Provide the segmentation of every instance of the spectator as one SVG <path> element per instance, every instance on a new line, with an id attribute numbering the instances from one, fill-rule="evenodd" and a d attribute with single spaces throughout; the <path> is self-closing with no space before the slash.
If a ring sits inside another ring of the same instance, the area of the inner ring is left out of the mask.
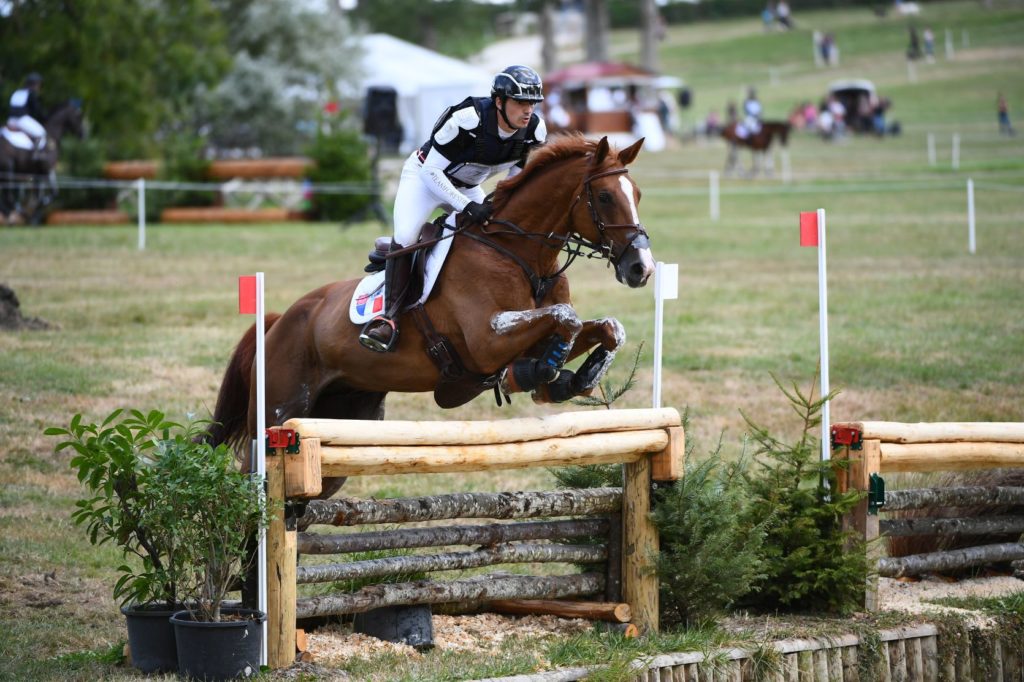
<path id="1" fill-rule="evenodd" d="M 721 123 L 716 111 L 712 109 L 709 111 L 705 121 L 705 134 L 708 138 L 715 137 L 718 135 L 721 129 Z"/>
<path id="2" fill-rule="evenodd" d="M 908 27 L 909 41 L 907 52 L 907 56 L 908 60 L 918 60 L 921 56 L 920 39 L 916 27 L 912 24 Z"/>
<path id="3" fill-rule="evenodd" d="M 726 125 L 735 124 L 738 120 L 737 106 L 735 101 L 731 100 L 727 103 L 726 110 Z"/>
<path id="4" fill-rule="evenodd" d="M 926 27 L 923 32 L 922 36 L 924 43 L 924 54 L 928 63 L 934 63 L 935 61 L 934 43 L 935 39 L 935 35 L 930 27 Z"/>
<path id="5" fill-rule="evenodd" d="M 1015 135 L 1015 131 L 1011 124 L 1009 116 L 1007 100 L 1002 92 L 998 92 L 997 105 L 999 126 L 1000 134 L 1005 134 L 1011 137 Z"/>
<path id="6" fill-rule="evenodd" d="M 789 5 L 785 0 L 779 0 L 775 9 L 775 17 L 779 24 L 786 30 L 793 29 Z"/>
<path id="7" fill-rule="evenodd" d="M 817 108 L 808 100 L 804 105 L 803 117 L 805 122 L 805 129 L 811 130 L 815 128 L 817 117 Z"/>
<path id="8" fill-rule="evenodd" d="M 773 2 L 769 2 L 762 11 L 761 15 L 764 31 L 768 32 L 772 31 L 774 27 L 775 17 L 776 17 L 774 4 Z"/>

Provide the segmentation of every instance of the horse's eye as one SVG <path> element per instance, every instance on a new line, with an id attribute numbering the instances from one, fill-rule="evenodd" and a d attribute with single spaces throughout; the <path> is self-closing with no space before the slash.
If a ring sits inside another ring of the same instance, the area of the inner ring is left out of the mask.
<path id="1" fill-rule="evenodd" d="M 598 195 L 599 201 L 604 204 L 608 204 L 612 203 L 612 198 L 610 193 L 606 191 L 600 191 Z"/>

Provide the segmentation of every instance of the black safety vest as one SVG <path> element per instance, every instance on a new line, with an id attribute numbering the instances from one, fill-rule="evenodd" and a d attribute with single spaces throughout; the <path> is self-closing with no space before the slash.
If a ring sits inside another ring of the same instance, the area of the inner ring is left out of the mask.
<path id="1" fill-rule="evenodd" d="M 499 137 L 497 118 L 499 113 L 491 98 L 478 98 L 470 97 L 447 109 L 436 122 L 429 139 L 419 149 L 420 160 L 425 159 L 430 150 L 435 147 L 450 163 L 445 170 L 446 177 L 458 186 L 471 186 L 479 183 L 467 179 L 468 173 L 460 173 L 469 165 L 495 167 L 505 165 L 509 166 L 516 165 L 523 166 L 531 148 L 541 143 L 536 137 L 536 131 L 541 119 L 534 113 L 529 124 L 506 139 Z M 481 121 L 472 131 L 460 128 L 454 140 L 442 145 L 436 142 L 435 135 L 455 112 L 470 106 L 474 107 Z"/>

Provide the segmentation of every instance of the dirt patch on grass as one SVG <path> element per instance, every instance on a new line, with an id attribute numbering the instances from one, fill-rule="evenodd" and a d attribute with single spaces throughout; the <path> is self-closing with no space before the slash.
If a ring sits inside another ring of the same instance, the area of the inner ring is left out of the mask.
<path id="1" fill-rule="evenodd" d="M 5 284 L 0 283 L 0 330 L 20 330 L 24 329 L 35 330 L 43 330 L 55 327 L 41 318 L 23 316 L 20 309 L 20 302 L 13 289 Z"/>

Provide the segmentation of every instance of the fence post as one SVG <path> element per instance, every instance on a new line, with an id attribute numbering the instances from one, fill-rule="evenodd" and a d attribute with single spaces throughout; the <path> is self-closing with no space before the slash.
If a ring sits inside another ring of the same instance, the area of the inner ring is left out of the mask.
<path id="1" fill-rule="evenodd" d="M 622 593 L 624 601 L 630 605 L 634 623 L 642 633 L 657 632 L 659 625 L 658 580 L 650 565 L 658 551 L 658 532 L 650 518 L 651 500 L 652 463 L 650 457 L 642 457 L 638 462 L 624 464 L 624 481 L 622 497 L 623 546 L 622 555 Z"/>
<path id="2" fill-rule="evenodd" d="M 266 466 L 268 511 L 273 517 L 267 529 L 267 638 L 268 665 L 272 670 L 290 666 L 294 663 L 296 648 L 296 579 L 297 557 L 297 531 L 286 527 L 283 504 L 285 500 L 285 449 L 277 448 L 267 454 Z"/>
<path id="3" fill-rule="evenodd" d="M 865 587 L 864 606 L 867 611 L 878 611 L 878 587 L 877 564 L 881 554 L 881 544 L 879 540 L 879 519 L 877 514 L 869 515 L 867 494 L 865 494 L 847 521 L 858 538 L 863 539 L 866 544 L 866 550 L 869 573 Z M 879 440 L 864 440 L 861 451 L 845 448 L 846 454 L 850 460 L 848 473 L 846 477 L 850 488 L 866 493 L 869 488 L 871 474 L 879 474 L 880 464 L 881 444 Z"/>

